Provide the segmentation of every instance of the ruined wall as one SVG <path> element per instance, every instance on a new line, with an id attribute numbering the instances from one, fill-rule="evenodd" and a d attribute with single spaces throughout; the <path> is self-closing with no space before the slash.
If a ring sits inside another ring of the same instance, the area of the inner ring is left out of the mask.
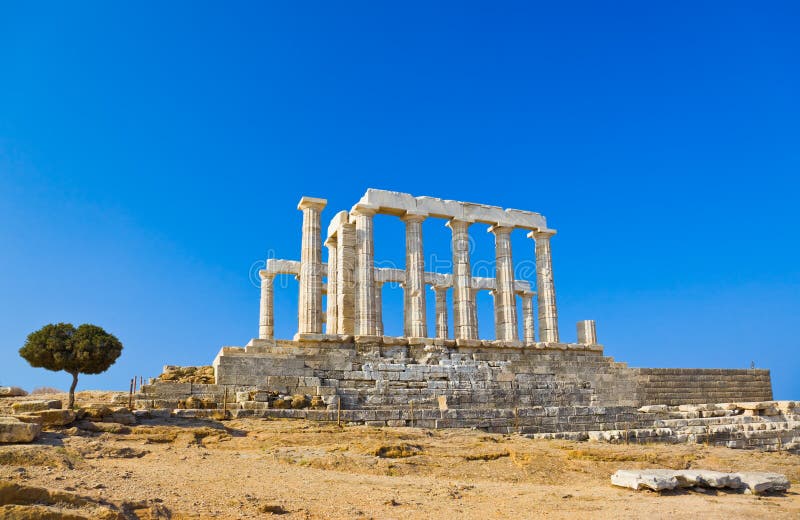
<path id="1" fill-rule="evenodd" d="M 769 372 L 765 370 L 678 369 L 634 369 L 603 355 L 601 349 L 575 344 L 560 344 L 546 349 L 487 347 L 422 346 L 279 341 L 275 342 L 254 340 L 245 348 L 225 347 L 214 362 L 217 385 L 230 385 L 233 390 L 258 389 L 287 394 L 320 395 L 328 405 L 338 400 L 345 409 L 398 407 L 413 401 L 420 408 L 437 407 L 437 397 L 446 395 L 448 406 L 456 408 L 506 408 L 544 406 L 640 406 L 644 404 L 672 404 L 770 400 L 772 396 Z"/>
<path id="2" fill-rule="evenodd" d="M 687 404 L 716 403 L 744 401 L 768 401 L 772 399 L 771 379 L 769 370 L 757 369 L 671 369 L 640 368 L 631 370 L 635 372 L 637 385 L 637 399 L 640 404 L 666 404 L 670 405 Z"/>

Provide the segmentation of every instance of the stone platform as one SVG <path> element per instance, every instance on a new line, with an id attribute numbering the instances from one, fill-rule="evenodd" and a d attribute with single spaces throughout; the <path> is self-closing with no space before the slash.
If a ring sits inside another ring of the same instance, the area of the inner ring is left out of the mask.
<path id="1" fill-rule="evenodd" d="M 641 406 L 651 404 L 682 404 L 743 401 L 767 401 L 773 399 L 769 370 L 697 369 L 655 369 L 633 368 L 603 355 L 602 345 L 570 343 L 538 343 L 534 346 L 510 347 L 496 341 L 469 347 L 436 340 L 412 344 L 400 338 L 374 339 L 334 338 L 327 341 L 252 340 L 246 347 L 223 347 L 214 361 L 216 383 L 236 390 L 263 390 L 286 394 L 303 394 L 322 397 L 326 404 L 348 409 L 390 407 L 414 403 L 419 408 L 436 408 L 441 401 L 454 408 L 506 408 L 540 406 Z"/>

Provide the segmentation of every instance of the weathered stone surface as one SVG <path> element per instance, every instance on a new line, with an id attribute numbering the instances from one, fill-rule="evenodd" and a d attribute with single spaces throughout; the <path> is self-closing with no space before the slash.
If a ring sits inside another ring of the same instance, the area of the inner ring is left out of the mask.
<path id="1" fill-rule="evenodd" d="M 49 409 L 47 410 L 41 410 L 28 413 L 25 415 L 39 417 L 41 420 L 43 426 L 63 426 L 68 425 L 75 421 L 76 417 L 76 413 L 71 410 Z"/>
<path id="2" fill-rule="evenodd" d="M 41 431 L 41 425 L 34 423 L 29 423 L 23 422 L 15 417 L 7 416 L 0 416 L 0 443 L 20 443 L 33 442 Z"/>
<path id="3" fill-rule="evenodd" d="M 619 470 L 611 476 L 611 483 L 617 486 L 630 488 L 635 490 L 648 489 L 655 491 L 672 490 L 678 486 L 678 481 L 672 472 L 668 470 Z"/>
<path id="4" fill-rule="evenodd" d="M 746 472 L 744 473 L 739 473 L 738 476 L 743 486 L 751 493 L 756 494 L 760 494 L 778 492 L 783 492 L 789 489 L 790 485 L 789 481 L 784 475 L 773 473 L 766 473 Z"/>
<path id="5" fill-rule="evenodd" d="M 21 388 L 12 386 L 0 386 L 0 398 L 5 397 L 14 397 L 27 396 L 28 392 Z"/>
<path id="6" fill-rule="evenodd" d="M 640 407 L 637 411 L 644 413 L 664 413 L 670 410 L 667 405 L 645 405 L 647 406 Z"/>
<path id="7" fill-rule="evenodd" d="M 680 470 L 675 472 L 675 475 L 678 480 L 680 487 L 691 487 L 698 486 L 712 488 L 721 488 L 738 489 L 742 486 L 741 481 L 738 475 L 716 471 L 699 469 L 701 470 Z"/>
<path id="8" fill-rule="evenodd" d="M 12 404 L 12 409 L 14 413 L 22 413 L 53 409 L 62 409 L 62 402 L 59 400 L 32 400 L 30 401 L 23 401 Z"/>
<path id="9" fill-rule="evenodd" d="M 758 494 L 783 492 L 789 489 L 790 483 L 784 475 L 773 473 L 745 472 L 739 473 L 729 473 L 707 470 L 682 470 L 648 469 L 646 470 L 618 470 L 611 478 L 612 484 L 637 490 L 647 488 L 655 491 L 670 490 L 678 486 L 683 487 L 727 488 L 736 490 L 742 488 L 747 492 Z"/>

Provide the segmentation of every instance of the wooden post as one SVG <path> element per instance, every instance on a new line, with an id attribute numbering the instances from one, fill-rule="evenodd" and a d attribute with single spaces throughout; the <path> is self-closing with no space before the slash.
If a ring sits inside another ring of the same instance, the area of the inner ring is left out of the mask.
<path id="1" fill-rule="evenodd" d="M 337 395 L 337 426 L 341 428 L 341 397 Z"/>
<path id="2" fill-rule="evenodd" d="M 227 418 L 227 402 L 228 392 L 227 385 L 224 389 L 223 406 L 223 417 Z"/>
<path id="3" fill-rule="evenodd" d="M 412 400 L 409 401 L 410 406 L 410 410 L 411 424 L 413 428 L 415 424 L 414 411 L 414 401 Z"/>

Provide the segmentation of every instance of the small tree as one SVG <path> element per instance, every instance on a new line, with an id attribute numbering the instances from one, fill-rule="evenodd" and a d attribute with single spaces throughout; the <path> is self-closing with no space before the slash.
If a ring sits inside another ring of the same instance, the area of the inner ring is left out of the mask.
<path id="1" fill-rule="evenodd" d="M 69 392 L 69 401 L 68 408 L 74 408 L 74 396 L 79 374 L 99 374 L 108 369 L 120 355 L 123 347 L 118 339 L 97 326 L 89 324 L 80 325 L 77 329 L 70 323 L 47 324 L 29 335 L 24 346 L 19 351 L 20 355 L 34 367 L 39 367 L 54 371 L 65 371 L 74 377 Z"/>

